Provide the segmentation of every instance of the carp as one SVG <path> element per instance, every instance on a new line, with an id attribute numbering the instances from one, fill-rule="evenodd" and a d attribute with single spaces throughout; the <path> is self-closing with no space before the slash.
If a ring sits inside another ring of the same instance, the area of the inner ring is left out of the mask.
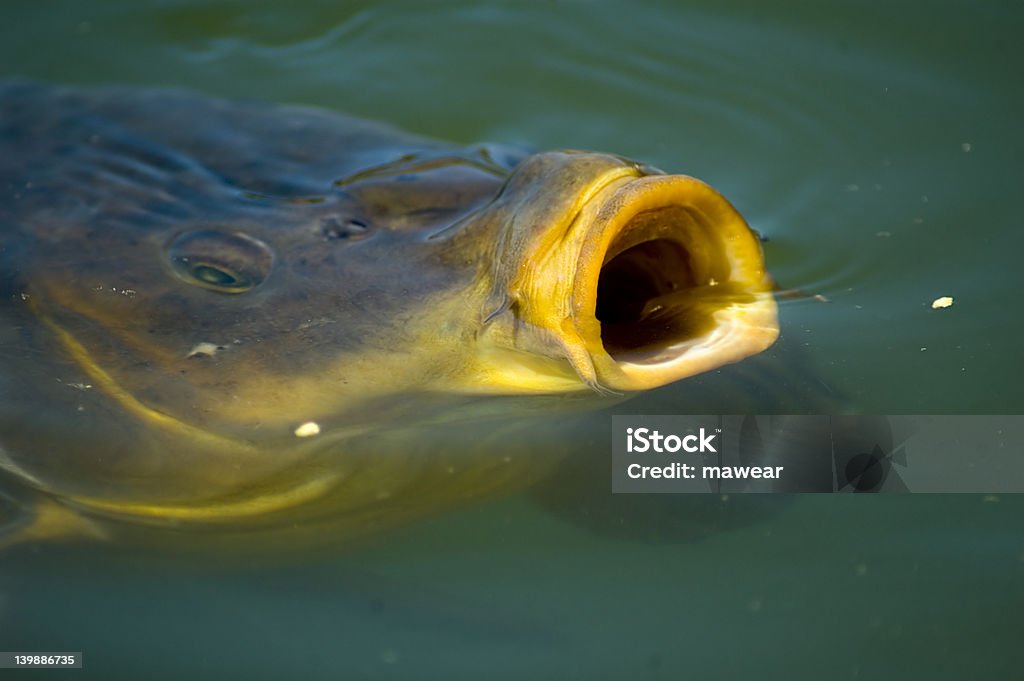
<path id="1" fill-rule="evenodd" d="M 563 455 L 551 439 L 562 413 L 590 409 L 748 357 L 769 347 L 778 335 L 777 311 L 758 238 L 728 201 L 705 183 L 611 154 L 568 150 L 529 153 L 496 145 L 456 146 L 340 114 L 298 106 L 226 101 L 174 89 L 62 88 L 17 80 L 0 85 L 0 517 L 0 534 L 10 541 L 81 536 L 127 541 L 148 535 L 217 545 L 248 540 L 330 544 L 540 480 Z"/>

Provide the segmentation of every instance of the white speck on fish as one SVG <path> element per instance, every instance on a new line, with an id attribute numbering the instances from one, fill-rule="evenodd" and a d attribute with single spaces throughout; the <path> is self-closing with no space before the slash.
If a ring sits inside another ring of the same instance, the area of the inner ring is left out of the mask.
<path id="1" fill-rule="evenodd" d="M 221 345 L 209 342 L 200 342 L 193 347 L 186 356 L 187 360 L 196 357 L 212 357 L 222 350 L 227 350 L 226 346 Z"/>
<path id="2" fill-rule="evenodd" d="M 294 431 L 294 436 L 302 438 L 309 437 L 318 435 L 320 432 L 320 427 L 315 421 L 308 421 L 298 426 Z"/>

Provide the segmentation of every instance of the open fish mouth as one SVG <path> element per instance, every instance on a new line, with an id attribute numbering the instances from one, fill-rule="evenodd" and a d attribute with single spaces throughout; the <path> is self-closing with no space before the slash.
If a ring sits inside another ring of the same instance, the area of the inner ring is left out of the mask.
<path id="1" fill-rule="evenodd" d="M 689 176 L 663 175 L 643 177 L 613 184 L 580 212 L 587 233 L 571 293 L 576 330 L 589 355 L 597 383 L 613 390 L 633 391 L 655 387 L 739 360 L 767 349 L 778 336 L 777 311 L 759 242 L 738 212 L 716 190 Z"/>
<path id="2" fill-rule="evenodd" d="M 713 188 L 691 176 L 655 174 L 617 157 L 583 152 L 550 152 L 533 157 L 517 170 L 524 183 L 542 187 L 536 193 L 524 192 L 531 201 L 519 210 L 504 236 L 498 260 L 500 276 L 492 300 L 504 301 L 488 318 L 489 348 L 513 349 L 493 354 L 488 364 L 488 381 L 476 381 L 503 390 L 565 393 L 587 387 L 599 393 L 634 392 L 658 387 L 757 354 L 771 345 L 778 336 L 777 308 L 759 240 L 735 208 Z"/>

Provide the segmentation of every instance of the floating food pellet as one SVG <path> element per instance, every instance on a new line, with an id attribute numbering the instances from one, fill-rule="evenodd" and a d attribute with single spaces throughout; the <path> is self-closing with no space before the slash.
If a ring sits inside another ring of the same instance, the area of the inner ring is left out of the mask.
<path id="1" fill-rule="evenodd" d="M 944 296 L 934 300 L 931 305 L 932 309 L 936 309 L 947 308 L 953 305 L 954 301 L 953 297 L 949 296 Z"/>
<path id="2" fill-rule="evenodd" d="M 303 423 L 294 430 L 294 435 L 301 438 L 314 436 L 320 434 L 320 427 L 316 422 L 310 421 Z"/>

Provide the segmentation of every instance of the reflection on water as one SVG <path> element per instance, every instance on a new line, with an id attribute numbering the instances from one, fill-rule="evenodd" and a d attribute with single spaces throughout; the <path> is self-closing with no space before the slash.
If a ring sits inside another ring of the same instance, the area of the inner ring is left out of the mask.
<path id="1" fill-rule="evenodd" d="M 299 102 L 341 109 L 449 140 L 608 150 L 700 177 L 720 189 L 764 235 L 770 268 L 780 287 L 808 295 L 783 302 L 780 346 L 754 362 L 655 391 L 619 409 L 633 414 L 852 410 L 881 413 L 1018 413 L 1024 393 L 1012 375 L 1022 316 L 1013 314 L 1022 231 L 1016 228 L 1016 188 L 1024 156 L 1016 115 L 1022 100 L 1013 69 L 1019 12 L 1011 4 L 925 3 L 762 7 L 742 0 L 686 9 L 589 3 L 490 5 L 396 3 L 381 7 L 310 1 L 299 10 L 269 2 L 239 4 L 177 2 L 25 5 L 0 10 L 5 25 L 20 27 L 0 44 L 3 73 L 57 81 L 183 85 L 219 95 Z M 796 678 L 964 678 L 974 675 L 980 660 L 989 675 L 1010 677 L 1021 617 L 1009 605 L 1021 599 L 1024 558 L 1017 497 L 938 497 L 747 499 L 614 498 L 582 457 L 562 477 L 530 495 L 483 505 L 376 538 L 336 555 L 304 557 L 295 563 L 216 565 L 139 556 L 130 549 L 23 547 L 0 558 L 0 649 L 83 650 L 87 678 L 178 678 L 193 668 L 208 676 L 279 678 L 296 669 L 301 678 L 735 678 L 787 667 Z M 606 457 L 609 416 L 599 413 L 579 432 L 577 448 Z M 932 311 L 930 301 L 954 295 L 954 307 Z"/>

